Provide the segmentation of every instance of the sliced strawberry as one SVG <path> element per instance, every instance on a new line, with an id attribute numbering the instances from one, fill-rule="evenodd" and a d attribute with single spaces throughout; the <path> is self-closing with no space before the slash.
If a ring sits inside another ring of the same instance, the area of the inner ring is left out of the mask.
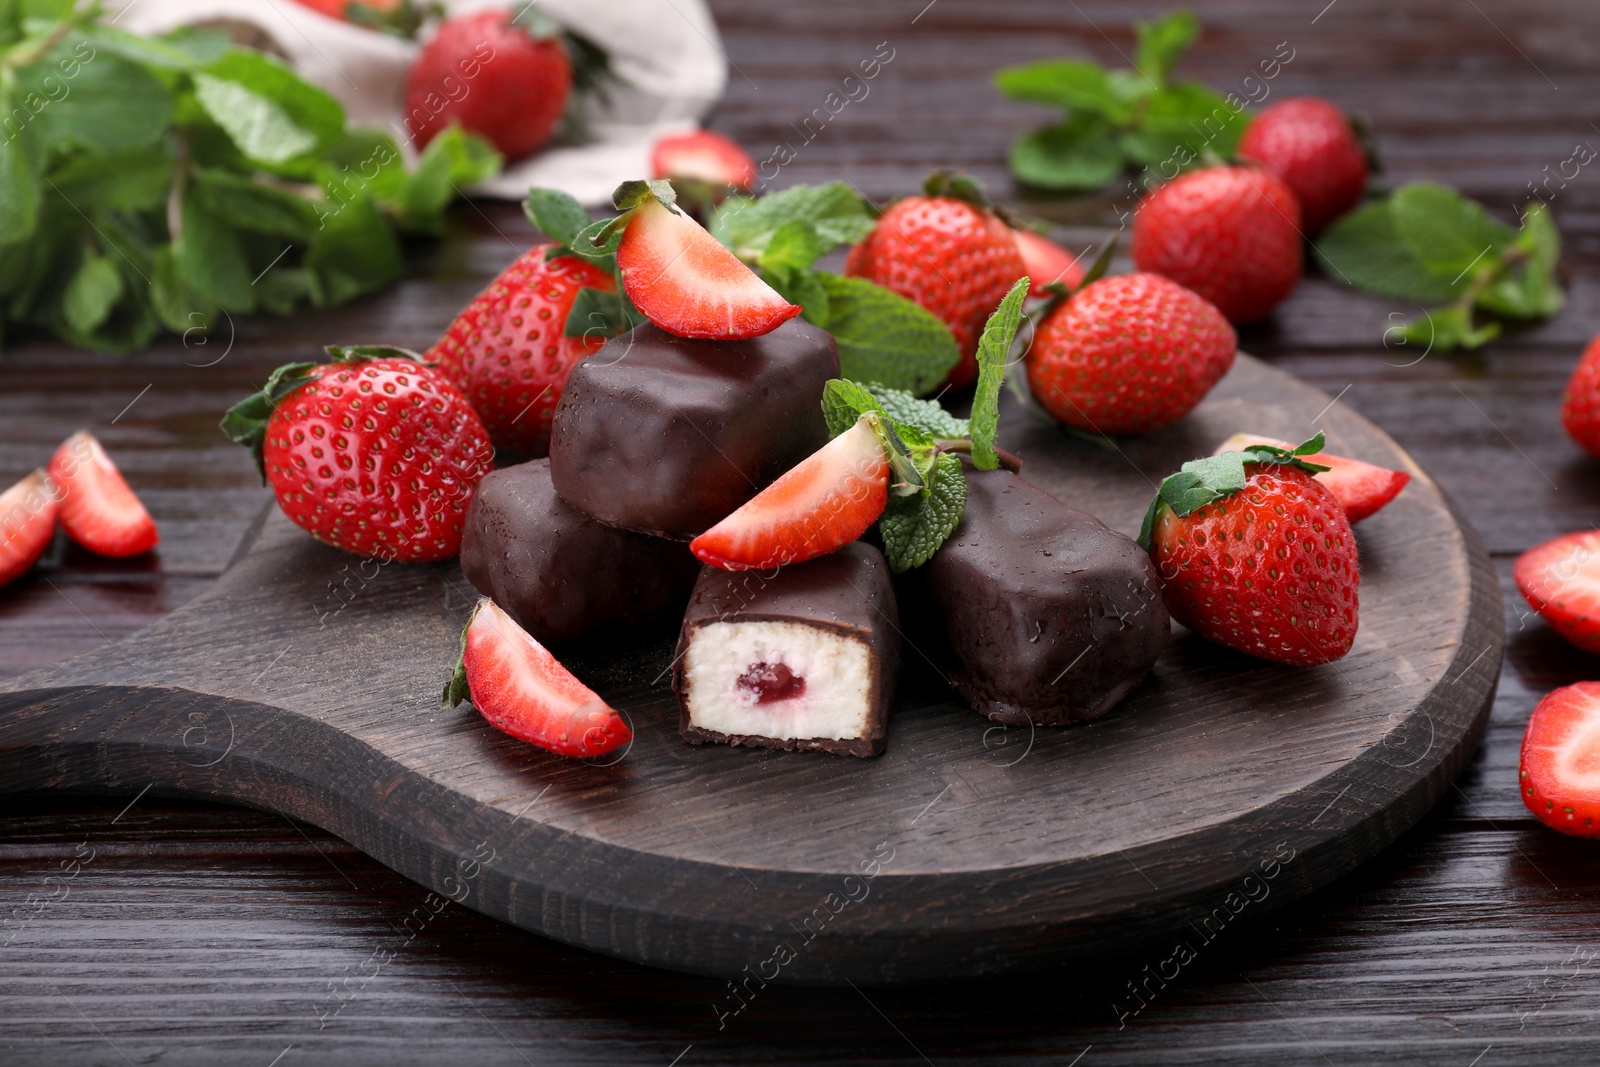
<path id="1" fill-rule="evenodd" d="M 1327 471 L 1317 473 L 1314 478 L 1329 488 L 1344 508 L 1349 521 L 1353 524 L 1371 516 L 1393 500 L 1410 481 L 1411 474 L 1328 453 L 1319 453 L 1303 457 L 1308 462 L 1329 467 Z M 1267 444 L 1285 448 L 1294 448 L 1292 443 L 1261 435 L 1236 433 L 1216 449 L 1216 454 L 1238 450 L 1250 444 Z"/>
<path id="2" fill-rule="evenodd" d="M 1025 267 L 1025 272 L 1031 279 L 1030 296 L 1041 297 L 1047 295 L 1045 287 L 1058 282 L 1070 289 L 1077 287 L 1082 281 L 1085 271 L 1072 254 L 1052 241 L 1030 230 L 1014 229 L 1015 241 Z"/>
<path id="3" fill-rule="evenodd" d="M 639 311 L 664 330 L 679 336 L 716 339 L 742 339 L 764 335 L 801 312 L 801 308 L 788 302 L 694 220 L 651 196 L 644 198 L 627 224 L 616 256 L 627 294 Z"/>
<path id="4" fill-rule="evenodd" d="M 1586 681 L 1560 688 L 1546 695 L 1532 711 L 1521 746 L 1519 784 L 1524 804 L 1542 822 L 1563 833 L 1587 837 L 1600 836 L 1600 698 L 1600 682 Z"/>
<path id="5" fill-rule="evenodd" d="M 753 159 L 735 142 L 721 134 L 705 130 L 697 130 L 684 133 L 665 135 L 654 144 L 651 164 L 654 177 L 686 179 L 727 186 L 746 192 L 753 186 L 756 174 Z"/>
<path id="6" fill-rule="evenodd" d="M 7 585 L 27 572 L 48 548 L 54 533 L 59 507 L 59 496 L 54 484 L 43 470 L 36 470 L 0 495 L 0 587 Z"/>
<path id="7" fill-rule="evenodd" d="M 828 554 L 858 538 L 883 512 L 887 503 L 889 464 L 876 432 L 863 420 L 787 472 L 736 511 L 689 543 L 691 551 L 702 561 L 727 570 L 774 567 L 799 562 Z"/>
<path id="8" fill-rule="evenodd" d="M 532 637 L 488 598 L 480 599 L 464 632 L 461 662 L 444 692 L 445 706 L 454 706 L 468 697 L 487 721 L 506 733 L 557 754 L 572 757 L 598 756 L 631 741 L 632 732 L 616 711 L 568 671 L 545 647 Z"/>
<path id="9" fill-rule="evenodd" d="M 79 431 L 59 446 L 46 470 L 62 496 L 58 517 L 62 527 L 75 542 L 96 554 L 116 558 L 135 556 L 153 550 L 159 539 L 155 523 L 96 439 L 86 431 Z"/>
<path id="10" fill-rule="evenodd" d="M 1600 530 L 1588 530 L 1563 535 L 1529 550 L 1520 556 L 1514 567 L 1514 580 L 1525 599 L 1549 625 L 1575 646 L 1589 652 L 1600 653 Z"/>

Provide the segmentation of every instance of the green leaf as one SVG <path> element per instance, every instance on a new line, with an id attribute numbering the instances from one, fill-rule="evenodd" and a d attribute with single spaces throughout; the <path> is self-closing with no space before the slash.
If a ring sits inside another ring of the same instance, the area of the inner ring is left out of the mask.
<path id="1" fill-rule="evenodd" d="M 1160 508 L 1166 507 L 1179 517 L 1186 517 L 1202 507 L 1240 491 L 1246 484 L 1246 464 L 1286 466 L 1310 473 L 1325 471 L 1328 467 L 1308 462 L 1300 457 L 1319 454 L 1325 446 L 1325 436 L 1321 432 L 1292 449 L 1264 445 L 1254 445 L 1242 451 L 1232 451 L 1185 462 L 1178 471 L 1163 480 L 1144 517 L 1138 540 L 1139 545 L 1148 551 Z"/>
<path id="2" fill-rule="evenodd" d="M 1522 227 L 1504 258 L 1509 264 L 1505 272 L 1477 296 L 1476 305 L 1479 309 L 1513 319 L 1536 319 L 1548 317 L 1558 312 L 1565 303 L 1565 295 L 1555 274 L 1560 254 L 1560 237 L 1547 206 L 1535 202 L 1525 211 Z"/>
<path id="3" fill-rule="evenodd" d="M 1430 310 L 1400 326 L 1390 328 L 1386 333 L 1386 340 L 1418 345 L 1426 351 L 1443 352 L 1480 347 L 1500 334 L 1501 328 L 1498 323 L 1487 323 L 1482 326 L 1476 325 L 1472 308 L 1457 304 Z"/>
<path id="4" fill-rule="evenodd" d="M 1135 65 L 1145 76 L 1158 83 L 1164 83 L 1181 57 L 1199 34 L 1200 24 L 1190 12 L 1179 9 L 1152 23 L 1136 22 L 1138 42 Z"/>
<path id="5" fill-rule="evenodd" d="M 323 161 L 314 168 L 313 177 L 323 188 L 327 203 L 318 213 L 337 210 L 352 196 L 364 191 L 398 213 L 401 209 L 399 201 L 409 180 L 400 148 L 392 137 L 380 130 L 361 128 L 348 132 L 328 149 Z"/>
<path id="6" fill-rule="evenodd" d="M 884 544 L 886 558 L 893 572 L 901 573 L 920 566 L 933 556 L 960 523 L 966 502 L 967 486 L 960 460 L 953 454 L 941 453 L 935 457 L 927 488 L 909 497 L 892 497 L 879 524 Z"/>
<path id="7" fill-rule="evenodd" d="M 1363 206 L 1336 221 L 1315 243 L 1315 253 L 1330 276 L 1358 288 L 1398 299 L 1427 303 L 1447 301 L 1458 295 L 1460 287 L 1429 272 L 1423 262 L 1401 238 L 1395 226 L 1388 199 Z"/>
<path id="8" fill-rule="evenodd" d="M 159 321 L 168 329 L 183 336 L 193 329 L 204 330 L 209 327 L 218 311 L 215 304 L 193 291 L 184 281 L 179 268 L 176 254 L 171 244 L 159 246 L 153 254 L 150 293 L 152 307 Z"/>
<path id="9" fill-rule="evenodd" d="M 1156 167 L 1161 178 L 1168 179 L 1200 162 L 1201 153 L 1207 150 L 1223 157 L 1232 156 L 1249 121 L 1247 111 L 1233 108 L 1224 97 L 1198 84 L 1186 82 L 1162 87 L 1152 95 L 1138 130 L 1124 135 L 1122 143 L 1128 155 L 1143 164 Z"/>
<path id="10" fill-rule="evenodd" d="M 228 221 L 234 228 L 283 238 L 303 244 L 318 226 L 317 213 L 308 201 L 262 184 L 242 175 L 219 169 L 197 169 L 191 178 L 190 196 L 214 218 Z"/>
<path id="11" fill-rule="evenodd" d="M 855 244 L 873 230 L 875 221 L 868 206 L 852 186 L 845 182 L 837 181 L 818 185 L 796 186 L 755 199 L 738 196 L 729 197 L 712 215 L 707 229 L 721 242 L 743 258 L 757 260 L 785 224 L 798 220 L 810 223 L 821 245 L 820 256 L 842 244 Z"/>
<path id="12" fill-rule="evenodd" d="M 80 335 L 91 335 L 103 324 L 124 293 L 123 279 L 116 266 L 104 256 L 91 252 L 86 254 L 81 265 L 65 291 L 62 310 L 67 326 Z"/>
<path id="13" fill-rule="evenodd" d="M 173 175 L 172 159 L 163 149 L 151 147 L 104 154 L 84 152 L 75 155 L 52 171 L 49 176 L 53 192 L 57 192 L 69 203 L 87 212 L 99 207 L 139 212 L 164 205 Z"/>
<path id="14" fill-rule="evenodd" d="M 312 275 L 312 299 L 319 306 L 336 306 L 386 287 L 399 279 L 402 271 L 400 246 L 396 236 L 370 197 L 358 196 L 337 214 L 324 218 L 324 227 L 311 239 L 303 264 Z"/>
<path id="15" fill-rule="evenodd" d="M 1106 70 L 1092 62 L 1059 59 L 1041 61 L 1001 69 L 994 77 L 996 86 L 1010 98 L 1096 115 L 1117 124 L 1127 121 L 1132 113 L 1129 106 L 1112 87 Z"/>
<path id="16" fill-rule="evenodd" d="M 825 385 L 821 403 L 825 421 L 831 438 L 836 437 L 855 425 L 861 415 L 871 412 L 883 412 L 882 407 L 872 393 L 858 383 L 843 379 L 830 379 Z"/>
<path id="17" fill-rule="evenodd" d="M 344 109 L 332 96 L 304 81 L 286 67 L 258 53 L 236 49 L 195 75 L 196 97 L 202 108 L 227 134 L 239 151 L 258 164 L 295 174 L 310 167 L 300 159 L 337 143 L 344 133 Z"/>
<path id="18" fill-rule="evenodd" d="M 1499 253 L 1515 235 L 1508 226 L 1490 217 L 1480 205 L 1447 186 L 1429 182 L 1415 182 L 1400 187 L 1388 198 L 1396 232 L 1433 278 L 1459 291 L 1469 284 L 1474 273 L 1492 271 L 1499 266 Z"/>
<path id="19" fill-rule="evenodd" d="M 179 276 L 185 287 L 201 297 L 205 302 L 232 311 L 248 312 L 254 310 L 256 299 L 252 282 L 254 277 L 238 234 L 226 218 L 211 213 L 197 197 L 189 197 L 182 207 L 182 232 L 174 243 Z"/>
<path id="20" fill-rule="evenodd" d="M 619 335 L 632 329 L 644 321 L 644 317 L 634 310 L 623 294 L 583 286 L 574 299 L 564 326 L 565 336 L 603 339 Z"/>
<path id="21" fill-rule="evenodd" d="M 407 176 L 389 202 L 402 228 L 410 231 L 437 232 L 442 225 L 444 209 L 455 199 L 462 187 L 478 183 L 499 172 L 503 160 L 492 144 L 478 134 L 466 132 L 460 125 L 452 125 L 430 142 L 419 158 L 415 170 Z"/>
<path id="22" fill-rule="evenodd" d="M 943 322 L 926 309 L 865 279 L 822 273 L 817 276 L 827 293 L 830 306 L 829 329 L 838 343 L 842 374 L 849 379 L 880 382 L 891 387 L 919 394 L 935 389 L 958 362 L 961 354 L 953 336 Z"/>
<path id="23" fill-rule="evenodd" d="M 909 392 L 869 382 L 863 386 L 896 425 L 914 427 L 937 440 L 956 440 L 968 438 L 970 432 L 968 420 L 958 418 L 952 415 L 935 400 L 918 398 Z"/>
<path id="24" fill-rule="evenodd" d="M 531 188 L 524 204 L 525 213 L 534 226 L 562 245 L 570 247 L 579 233 L 592 224 L 592 218 L 576 199 L 563 191 L 535 186 Z"/>
<path id="25" fill-rule="evenodd" d="M 35 230 L 39 219 L 40 186 L 27 153 L 24 137 L 0 137 L 0 245 L 7 245 L 27 239 Z"/>
<path id="26" fill-rule="evenodd" d="M 282 365 L 273 371 L 261 390 L 236 404 L 227 411 L 220 425 L 224 434 L 231 440 L 246 447 L 251 453 L 264 485 L 266 480 L 262 458 L 262 450 L 268 421 L 279 403 L 308 380 L 311 371 L 319 365 L 313 362 L 299 362 Z"/>
<path id="27" fill-rule="evenodd" d="M 832 311 L 828 293 L 817 272 L 808 267 L 778 269 L 764 266 L 759 273 L 778 293 L 791 303 L 801 305 L 805 320 L 827 330 Z"/>
<path id="28" fill-rule="evenodd" d="M 166 86 L 143 68 L 113 55 L 96 55 L 93 48 L 81 40 L 72 45 L 62 42 L 41 63 L 18 72 L 14 102 L 36 113 L 46 141 L 53 146 L 76 145 L 108 152 L 150 146 L 158 142 L 172 117 L 173 100 Z M 76 76 L 67 76 L 65 68 L 77 69 Z M 73 51 L 81 47 L 88 59 Z"/>
<path id="29" fill-rule="evenodd" d="M 145 67 L 173 71 L 188 71 L 220 58 L 230 46 L 225 35 L 200 31 L 185 35 L 174 35 L 166 38 L 140 36 L 110 25 L 95 25 L 84 29 L 81 34 L 74 34 L 72 40 L 86 40 L 97 53 L 108 53 Z"/>
<path id="30" fill-rule="evenodd" d="M 808 220 L 796 218 L 784 223 L 772 236 L 761 256 L 761 265 L 764 270 L 793 271 L 807 270 L 824 253 L 823 245 L 813 223 Z"/>
<path id="31" fill-rule="evenodd" d="M 1035 130 L 1021 136 L 1011 146 L 1009 160 L 1012 171 L 1019 180 L 1044 189 L 1063 190 L 1092 190 L 1104 186 L 1121 172 L 1125 161 L 1123 150 L 1111 126 L 1103 120 L 1084 116 L 1074 118 L 1064 123 Z"/>
<path id="32" fill-rule="evenodd" d="M 973 465 L 980 470 L 993 470 L 999 466 L 995 448 L 998 431 L 1000 390 L 1009 361 L 1011 348 L 1022 319 L 1023 307 L 1030 285 L 1030 279 L 1025 276 L 1017 280 L 988 320 L 980 338 L 977 354 L 979 372 L 970 421 Z"/>

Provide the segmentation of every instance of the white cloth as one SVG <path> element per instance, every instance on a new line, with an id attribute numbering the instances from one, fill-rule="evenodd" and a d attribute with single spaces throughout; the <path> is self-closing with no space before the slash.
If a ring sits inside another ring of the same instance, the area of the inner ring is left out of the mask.
<path id="1" fill-rule="evenodd" d="M 620 181 L 648 176 L 650 148 L 661 134 L 694 127 L 723 94 L 728 73 L 716 26 L 703 0 L 540 0 L 540 8 L 556 21 L 605 47 L 623 84 L 610 87 L 608 106 L 590 102 L 588 138 L 581 144 L 556 144 L 507 167 L 500 176 L 474 189 L 476 193 L 520 200 L 532 184 L 562 189 L 589 206 L 604 203 Z M 326 17 L 291 0 L 114 0 L 107 5 L 117 26 L 137 33 L 158 33 L 186 24 L 226 29 L 236 41 L 278 54 L 307 80 L 340 99 L 352 125 L 384 126 L 410 151 L 402 119 L 405 74 L 420 48 L 417 44 Z M 508 7 L 522 0 L 444 0 L 451 15 L 488 7 Z"/>

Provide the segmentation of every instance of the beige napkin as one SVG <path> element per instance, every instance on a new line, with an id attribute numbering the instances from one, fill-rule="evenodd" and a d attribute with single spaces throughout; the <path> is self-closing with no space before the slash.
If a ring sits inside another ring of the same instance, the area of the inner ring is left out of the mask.
<path id="1" fill-rule="evenodd" d="M 556 21 L 606 47 L 623 85 L 613 86 L 608 105 L 590 102 L 588 138 L 582 143 L 551 145 L 472 191 L 517 200 L 534 184 L 562 189 L 589 206 L 606 202 L 618 182 L 647 175 L 651 144 L 663 133 L 694 127 L 721 96 L 727 79 L 726 61 L 715 25 L 703 0 L 540 0 L 540 7 Z M 345 105 L 351 125 L 384 126 L 405 146 L 409 137 L 402 123 L 405 74 L 420 46 L 329 18 L 290 0 L 111 0 L 108 17 L 119 27 L 141 33 L 161 32 L 185 24 L 226 29 L 237 41 L 279 55 L 304 77 L 336 97 Z M 445 0 L 451 14 L 518 3 L 522 0 Z"/>

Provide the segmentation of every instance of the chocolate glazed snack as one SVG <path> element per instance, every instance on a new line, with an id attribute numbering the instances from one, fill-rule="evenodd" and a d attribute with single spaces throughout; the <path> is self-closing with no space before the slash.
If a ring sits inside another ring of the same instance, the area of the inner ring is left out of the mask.
<path id="1" fill-rule="evenodd" d="M 1104 715 L 1146 677 L 1169 638 L 1170 624 L 1154 565 L 1134 541 L 1109 529 L 1092 516 L 1062 503 L 1014 473 L 1002 469 L 985 472 L 967 470 L 968 496 L 965 513 L 954 533 L 924 567 L 906 574 L 910 595 L 936 612 L 956 662 L 950 678 L 977 711 L 1004 725 L 1062 725 Z"/>
<path id="2" fill-rule="evenodd" d="M 763 337 L 729 341 L 678 338 L 649 323 L 610 341 L 575 367 L 554 415 L 550 461 L 556 490 L 571 504 L 608 525 L 686 540 L 705 531 L 829 440 L 819 403 L 825 381 L 840 374 L 836 344 L 830 334 L 796 318 Z"/>
<path id="3" fill-rule="evenodd" d="M 492 472 L 481 481 L 465 520 L 460 560 L 464 575 L 476 590 L 494 600 L 536 639 L 547 643 L 574 639 L 610 622 L 663 623 L 675 618 L 694 583 L 700 564 L 682 544 L 606 527 L 563 501 L 554 491 L 547 458 Z"/>
<path id="4" fill-rule="evenodd" d="M 674 685 L 681 703 L 680 734 L 691 743 L 717 742 L 754 747 L 819 751 L 865 757 L 882 753 L 901 649 L 896 603 L 886 561 L 876 548 L 857 542 L 824 557 L 766 572 L 730 572 L 707 565 L 697 581 L 685 617 L 675 661 Z"/>

